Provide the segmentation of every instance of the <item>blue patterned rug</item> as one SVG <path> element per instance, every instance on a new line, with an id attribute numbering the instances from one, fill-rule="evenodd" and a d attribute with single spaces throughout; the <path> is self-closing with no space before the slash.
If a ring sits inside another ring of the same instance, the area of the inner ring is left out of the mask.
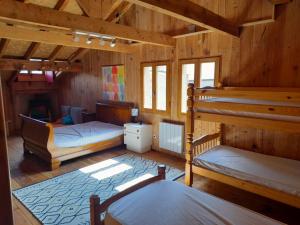
<path id="1" fill-rule="evenodd" d="M 89 225 L 89 199 L 90 195 L 95 194 L 99 195 L 102 202 L 117 193 L 141 181 L 157 174 L 157 167 L 160 163 L 131 154 L 126 154 L 107 160 L 103 161 L 87 167 L 26 187 L 13 191 L 14 196 L 26 206 L 29 210 L 41 223 L 49 225 L 63 224 L 80 225 Z M 166 175 L 166 180 L 175 180 L 184 174 L 183 171 L 167 166 Z"/>

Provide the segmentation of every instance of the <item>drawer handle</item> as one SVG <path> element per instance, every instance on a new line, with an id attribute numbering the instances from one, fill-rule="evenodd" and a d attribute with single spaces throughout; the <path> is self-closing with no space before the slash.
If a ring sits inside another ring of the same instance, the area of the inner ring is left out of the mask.
<path id="1" fill-rule="evenodd" d="M 136 138 L 139 139 L 139 137 Z"/>
<path id="2" fill-rule="evenodd" d="M 139 131 L 140 130 L 137 130 L 137 134 Z"/>

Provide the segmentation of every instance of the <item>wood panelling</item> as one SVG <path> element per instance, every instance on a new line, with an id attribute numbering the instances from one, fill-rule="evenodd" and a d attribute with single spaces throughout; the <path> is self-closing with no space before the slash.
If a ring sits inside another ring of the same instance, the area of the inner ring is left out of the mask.
<path id="1" fill-rule="evenodd" d="M 184 121 L 184 116 L 178 115 L 179 100 L 177 94 L 180 89 L 178 79 L 180 79 L 178 64 L 179 59 L 199 58 L 215 56 L 221 56 L 221 68 L 220 81 L 227 86 L 251 86 L 300 87 L 300 31 L 298 27 L 300 20 L 299 10 L 300 6 L 300 0 L 295 0 L 288 4 L 276 6 L 276 22 L 245 27 L 241 31 L 240 40 L 226 35 L 219 34 L 214 32 L 177 39 L 176 49 L 144 45 L 139 45 L 137 54 L 124 54 L 92 51 L 84 57 L 85 73 L 74 75 L 64 75 L 59 79 L 61 103 L 77 105 L 81 105 L 94 112 L 95 102 L 101 98 L 101 65 L 125 64 L 126 74 L 126 101 L 134 101 L 137 105 L 141 103 L 140 70 L 140 64 L 144 62 L 172 60 L 171 81 L 172 96 L 171 103 L 171 116 L 164 116 L 147 113 L 141 114 L 141 119 L 154 125 L 154 135 L 158 136 L 158 122 L 164 119 L 179 121 Z M 279 132 L 268 132 L 263 130 L 226 126 L 226 143 L 235 146 L 270 154 L 300 159 L 300 137 L 296 135 L 290 135 Z M 268 1 L 226 1 L 222 0 L 214 1 L 195 0 L 195 2 L 228 19 L 239 24 L 255 19 L 271 17 L 272 13 L 272 4 Z M 134 26 L 140 29 L 153 30 L 159 32 L 167 32 L 187 26 L 185 22 L 142 8 L 135 5 L 121 20 L 125 24 Z M 199 133 L 213 133 L 218 127 L 216 123 L 199 122 L 195 128 Z M 153 148 L 158 150 L 158 138 L 153 140 Z"/>

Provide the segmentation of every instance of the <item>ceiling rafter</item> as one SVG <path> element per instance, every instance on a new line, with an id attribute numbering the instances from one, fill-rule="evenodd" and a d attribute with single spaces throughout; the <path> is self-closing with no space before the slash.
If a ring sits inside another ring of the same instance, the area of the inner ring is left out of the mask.
<path id="1" fill-rule="evenodd" d="M 80 48 L 77 50 L 69 56 L 68 61 L 71 62 L 71 63 L 76 61 L 82 58 L 89 50 L 89 49 Z"/>
<path id="2" fill-rule="evenodd" d="M 0 45 L 0 58 L 3 57 L 4 54 L 7 48 L 10 41 L 11 40 L 9 40 L 5 38 L 3 38 L 2 40 L 1 38 Z"/>
<path id="3" fill-rule="evenodd" d="M 222 33 L 231 35 L 239 38 L 239 28 L 237 25 L 233 24 L 229 21 L 223 17 L 191 1 L 187 0 L 183 1 L 173 0 L 163 0 L 165 1 L 157 0 L 127 0 L 130 2 L 138 5 L 173 17 L 178 19 L 210 30 L 217 31 Z"/>
<path id="4" fill-rule="evenodd" d="M 39 47 L 41 43 L 37 42 L 32 42 L 28 48 L 25 54 L 24 55 L 24 59 L 28 59 L 27 60 L 31 59 L 34 54 L 35 54 Z"/>
<path id="5" fill-rule="evenodd" d="M 60 53 L 64 46 L 60 45 L 59 45 L 57 46 L 56 46 L 49 56 L 48 59 L 48 60 L 53 61 L 55 61 L 59 53 Z"/>
<path id="6" fill-rule="evenodd" d="M 24 56 L 24 58 L 29 60 L 35 53 L 38 49 L 40 45 L 40 43 L 36 42 L 32 42 L 28 48 Z M 70 0 L 58 0 L 58 1 L 55 6 L 54 9 L 59 10 L 63 10 L 66 6 Z M 21 0 L 21 2 L 26 3 L 26 0 Z"/>
<path id="7" fill-rule="evenodd" d="M 119 7 L 113 8 L 115 9 L 108 14 L 106 16 L 104 19 L 109 22 L 117 23 L 120 19 L 133 5 L 132 3 L 124 1 L 121 1 L 118 6 Z"/>
<path id="8" fill-rule="evenodd" d="M 84 17 L 84 16 L 77 15 L 66 12 L 58 11 L 44 7 L 31 4 L 26 4 L 15 1 L 0 0 L 1 7 L 0 8 L 0 18 L 6 19 L 10 21 L 20 21 L 27 24 L 36 24 L 48 27 L 56 27 L 65 30 L 83 30 L 87 32 L 92 32 L 111 35 L 117 38 L 155 45 L 175 47 L 176 43 L 176 40 L 170 36 L 160 33 L 140 30 L 129 26 L 111 23 L 97 19 Z"/>

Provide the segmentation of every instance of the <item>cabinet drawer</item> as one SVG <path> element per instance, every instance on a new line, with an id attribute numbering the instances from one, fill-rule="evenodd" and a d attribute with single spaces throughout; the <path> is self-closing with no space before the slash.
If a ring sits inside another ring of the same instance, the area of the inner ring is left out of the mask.
<path id="1" fill-rule="evenodd" d="M 141 138 L 140 135 L 135 134 L 127 132 L 125 132 L 124 137 L 124 143 L 127 144 L 135 144 L 135 145 L 140 143 L 141 142 Z"/>
<path id="2" fill-rule="evenodd" d="M 127 133 L 140 134 L 142 130 L 140 129 L 142 128 L 139 128 L 131 126 L 125 126 L 125 133 Z"/>

